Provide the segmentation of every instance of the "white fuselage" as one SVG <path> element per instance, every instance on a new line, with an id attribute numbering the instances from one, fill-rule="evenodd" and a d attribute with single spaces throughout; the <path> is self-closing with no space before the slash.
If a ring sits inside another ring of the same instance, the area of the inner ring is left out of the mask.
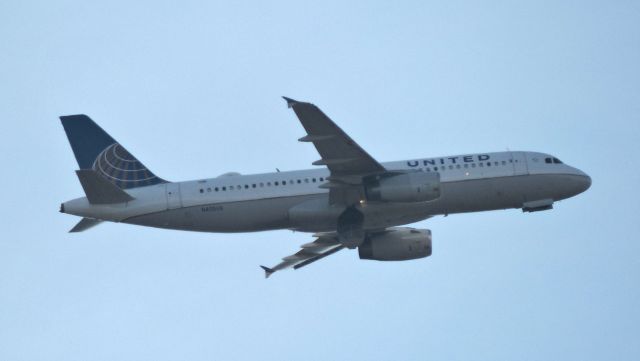
<path id="1" fill-rule="evenodd" d="M 328 190 L 320 187 L 329 175 L 329 170 L 319 169 L 248 175 L 224 175 L 216 178 L 160 184 L 126 190 L 135 200 L 120 204 L 91 205 L 84 197 L 63 203 L 64 212 L 84 217 L 156 227 L 209 232 L 244 232 L 277 229 L 293 229 L 303 231 L 335 231 L 337 216 L 345 209 L 329 205 Z M 436 215 L 501 209 L 545 206 L 580 193 L 590 186 L 590 178 L 580 170 L 562 163 L 546 163 L 550 155 L 533 152 L 498 152 L 382 163 L 387 170 L 408 170 L 440 173 L 441 197 L 433 201 L 400 203 L 368 202 L 365 198 L 357 206 L 365 216 L 364 228 L 372 230 L 415 222 Z"/>

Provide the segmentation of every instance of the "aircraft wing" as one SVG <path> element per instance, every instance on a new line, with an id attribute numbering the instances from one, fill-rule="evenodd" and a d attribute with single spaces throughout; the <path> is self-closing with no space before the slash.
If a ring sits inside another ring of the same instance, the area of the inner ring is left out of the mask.
<path id="1" fill-rule="evenodd" d="M 301 246 L 301 250 L 294 254 L 283 258 L 279 264 L 270 268 L 265 266 L 260 266 L 265 272 L 265 277 L 267 278 L 276 271 L 292 267 L 296 269 L 303 267 L 343 249 L 344 247 L 338 240 L 337 234 L 333 233 L 320 234 L 314 235 L 318 238 L 314 242 L 308 243 Z"/>
<path id="2" fill-rule="evenodd" d="M 316 106 L 310 103 L 296 101 L 287 97 L 283 97 L 287 102 L 288 107 L 293 109 L 308 134 L 298 140 L 304 142 L 312 142 L 322 158 L 312 165 L 326 165 L 331 173 L 329 181 L 320 187 L 330 188 L 330 203 L 335 204 L 354 204 L 362 198 L 360 185 L 364 176 L 385 172 L 385 168 L 356 143 L 350 137 Z"/>

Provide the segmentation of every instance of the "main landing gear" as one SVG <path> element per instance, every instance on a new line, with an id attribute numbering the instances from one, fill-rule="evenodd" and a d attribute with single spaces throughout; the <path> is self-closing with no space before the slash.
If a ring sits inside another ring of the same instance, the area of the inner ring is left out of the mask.
<path id="1" fill-rule="evenodd" d="M 365 233 L 363 228 L 364 222 L 364 214 L 354 206 L 350 206 L 338 217 L 337 227 L 338 239 L 341 244 L 350 249 L 354 249 L 363 243 L 365 238 Z"/>

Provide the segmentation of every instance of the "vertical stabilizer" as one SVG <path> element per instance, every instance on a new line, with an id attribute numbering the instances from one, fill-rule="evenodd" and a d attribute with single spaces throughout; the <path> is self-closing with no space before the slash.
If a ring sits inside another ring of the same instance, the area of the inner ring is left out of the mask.
<path id="1" fill-rule="evenodd" d="M 91 169 L 111 183 L 122 189 L 134 188 L 162 183 L 166 183 L 166 181 L 158 177 L 148 169 L 137 159 L 87 116 L 81 115 L 60 116 L 63 126 L 79 166 L 81 170 Z"/>

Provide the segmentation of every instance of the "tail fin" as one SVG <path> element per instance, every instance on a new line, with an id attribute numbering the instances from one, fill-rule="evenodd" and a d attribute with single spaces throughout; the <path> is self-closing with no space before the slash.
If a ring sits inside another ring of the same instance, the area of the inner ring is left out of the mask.
<path id="1" fill-rule="evenodd" d="M 145 166 L 86 115 L 60 116 L 63 126 L 77 161 L 81 170 L 92 169 L 110 182 L 122 189 L 128 189 L 168 182 L 154 175 Z"/>

